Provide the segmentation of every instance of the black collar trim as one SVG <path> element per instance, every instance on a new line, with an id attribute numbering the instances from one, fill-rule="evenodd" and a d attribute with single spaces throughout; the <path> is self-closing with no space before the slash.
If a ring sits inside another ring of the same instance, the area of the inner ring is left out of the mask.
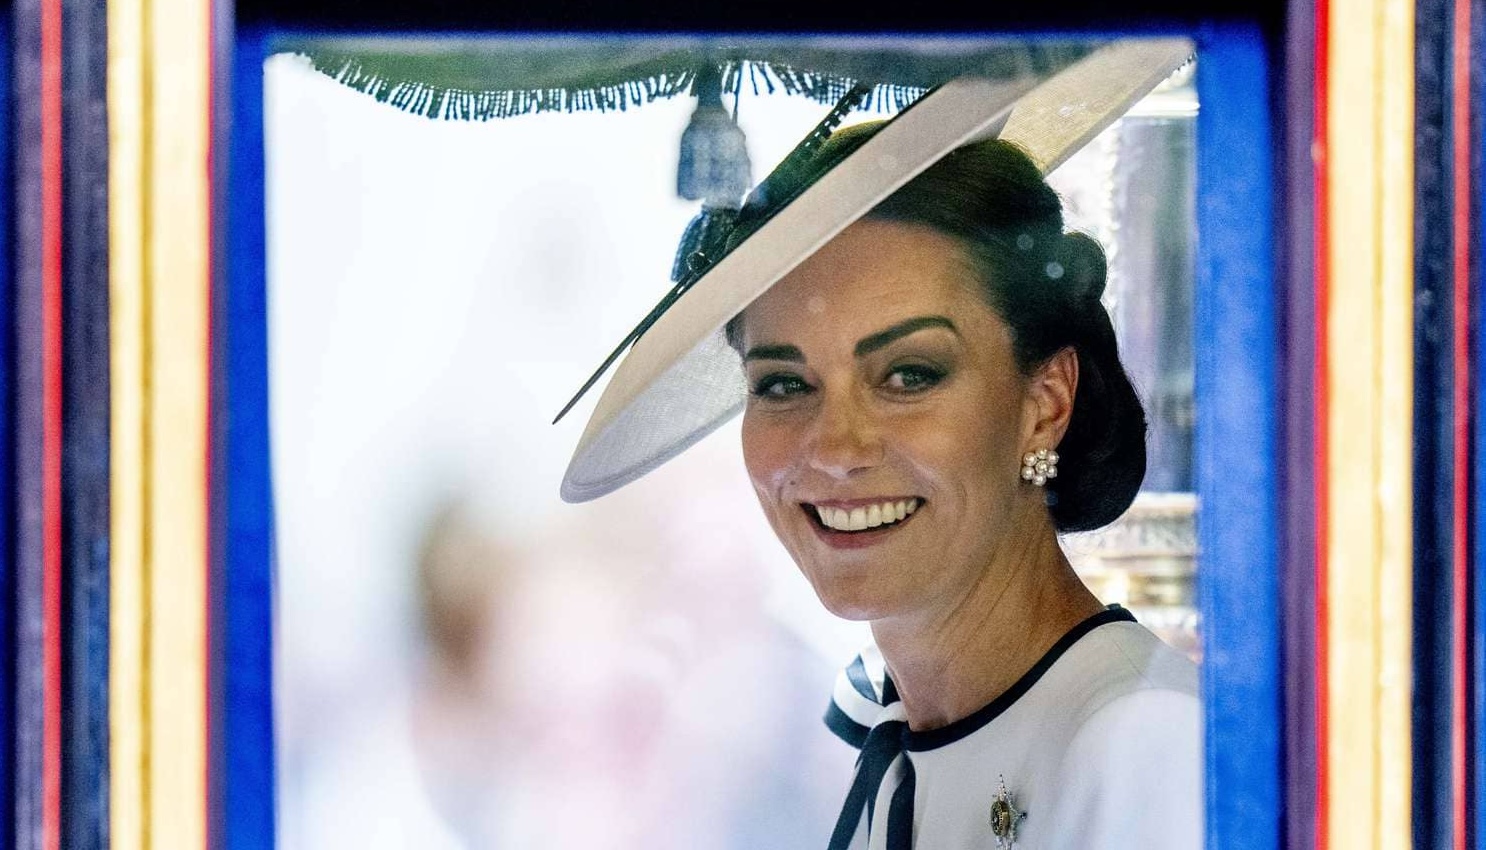
<path id="1" fill-rule="evenodd" d="M 991 702 L 970 715 L 941 728 L 923 731 L 905 731 L 904 748 L 910 751 L 927 751 L 953 743 L 975 732 L 1003 713 L 1032 687 L 1070 647 L 1091 631 L 1106 624 L 1118 622 L 1135 622 L 1134 616 L 1128 611 L 1115 604 L 1077 624 L 1046 652 L 1032 668 L 1007 690 Z M 896 690 L 890 679 L 885 683 L 884 702 L 889 704 L 897 699 Z"/>

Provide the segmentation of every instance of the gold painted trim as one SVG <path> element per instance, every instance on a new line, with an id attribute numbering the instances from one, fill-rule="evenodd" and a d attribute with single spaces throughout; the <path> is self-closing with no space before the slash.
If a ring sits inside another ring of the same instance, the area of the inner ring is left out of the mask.
<path id="1" fill-rule="evenodd" d="M 1328 716 L 1326 812 L 1330 846 L 1352 848 L 1408 847 L 1411 840 L 1411 771 L 1410 728 L 1412 569 L 1412 444 L 1413 150 L 1414 25 L 1412 4 L 1398 0 L 1361 0 L 1332 4 L 1328 23 L 1329 77 L 1328 91 L 1329 289 L 1327 456 L 1329 519 L 1327 530 L 1328 656 Z"/>
<path id="2" fill-rule="evenodd" d="M 149 638 L 151 646 L 150 684 L 150 829 L 153 848 L 205 847 L 206 705 L 206 476 L 209 189 L 208 185 L 210 0 L 150 0 L 150 28 L 146 38 L 155 67 L 149 81 L 151 113 L 150 178 L 146 255 L 149 266 L 151 345 L 149 415 L 153 445 L 148 472 L 152 482 Z"/>
<path id="3" fill-rule="evenodd" d="M 111 847 L 133 850 L 206 846 L 206 623 L 207 587 L 206 494 L 209 286 L 209 0 L 112 0 L 109 5 L 109 57 L 113 488 L 111 739 Z"/>
<path id="4" fill-rule="evenodd" d="M 116 850 L 143 850 L 146 834 L 145 729 L 143 708 L 147 699 L 144 630 L 146 620 L 145 513 L 146 509 L 144 415 L 145 364 L 144 305 L 146 298 L 143 247 L 145 117 L 144 90 L 143 3 L 139 0 L 112 0 L 107 4 L 109 151 L 109 234 L 111 439 L 110 656 L 110 846 Z"/>

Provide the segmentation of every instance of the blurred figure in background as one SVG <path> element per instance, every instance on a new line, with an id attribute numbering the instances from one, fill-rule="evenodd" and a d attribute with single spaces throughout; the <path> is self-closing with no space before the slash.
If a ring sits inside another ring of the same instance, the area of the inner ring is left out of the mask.
<path id="1" fill-rule="evenodd" d="M 499 683 L 487 671 L 487 657 L 500 637 L 502 592 L 511 575 L 508 554 L 500 552 L 492 539 L 477 532 L 458 503 L 445 506 L 434 518 L 427 531 L 416 565 L 417 610 L 424 640 L 421 669 L 415 674 L 411 729 L 420 773 L 429 796 L 450 827 L 471 847 L 490 844 L 485 832 L 486 812 L 502 808 L 502 801 L 493 798 L 500 746 L 497 736 L 502 729 Z"/>
<path id="2" fill-rule="evenodd" d="M 549 545 L 519 548 L 504 542 L 459 503 L 447 506 L 431 521 L 417 564 L 416 588 L 426 650 L 414 679 L 411 734 L 420 776 L 434 808 L 467 846 L 483 848 L 670 848 L 819 847 L 827 839 L 836 801 L 850 778 L 837 769 L 846 750 L 820 724 L 820 683 L 831 667 L 765 613 L 763 570 L 723 529 L 710 528 L 697 492 L 670 505 L 633 502 L 629 521 L 598 526 L 581 522 L 541 535 Z"/>

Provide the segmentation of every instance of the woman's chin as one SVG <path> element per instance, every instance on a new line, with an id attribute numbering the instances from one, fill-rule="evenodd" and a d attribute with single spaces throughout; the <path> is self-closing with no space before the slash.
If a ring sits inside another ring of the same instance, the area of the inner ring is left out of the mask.
<path id="1" fill-rule="evenodd" d="M 834 616 L 851 621 L 871 621 L 884 618 L 902 607 L 903 600 L 895 594 L 886 593 L 884 588 L 867 586 L 862 583 L 832 579 L 822 580 L 807 574 L 818 598 L 824 607 Z"/>
<path id="2" fill-rule="evenodd" d="M 916 588 L 911 581 L 906 582 L 895 561 L 886 559 L 869 551 L 838 551 L 822 546 L 813 536 L 787 548 L 800 571 L 811 585 L 822 605 L 833 615 L 850 621 L 872 621 L 898 613 L 913 602 Z"/>

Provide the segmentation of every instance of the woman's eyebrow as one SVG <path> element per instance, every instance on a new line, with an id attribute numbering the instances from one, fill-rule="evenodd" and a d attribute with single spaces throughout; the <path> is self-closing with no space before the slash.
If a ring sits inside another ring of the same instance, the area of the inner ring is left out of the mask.
<path id="1" fill-rule="evenodd" d="M 943 316 L 931 315 L 907 319 L 888 328 L 870 335 L 858 341 L 854 349 L 855 356 L 861 357 L 876 351 L 901 338 L 930 327 L 944 327 L 959 336 L 958 330 L 951 320 Z M 755 346 L 743 356 L 744 361 L 759 360 L 773 360 L 805 363 L 804 355 L 797 346 L 785 344 Z"/>
<path id="2" fill-rule="evenodd" d="M 794 345 L 781 344 L 777 345 L 763 345 L 752 348 L 743 357 L 744 361 L 757 360 L 769 360 L 790 361 L 803 363 L 805 359 L 800 349 Z"/>
<path id="3" fill-rule="evenodd" d="M 929 327 L 944 327 L 959 336 L 958 330 L 951 320 L 943 316 L 931 315 L 907 319 L 888 328 L 863 338 L 856 345 L 854 351 L 856 357 L 861 357 L 876 351 L 901 338 Z"/>

